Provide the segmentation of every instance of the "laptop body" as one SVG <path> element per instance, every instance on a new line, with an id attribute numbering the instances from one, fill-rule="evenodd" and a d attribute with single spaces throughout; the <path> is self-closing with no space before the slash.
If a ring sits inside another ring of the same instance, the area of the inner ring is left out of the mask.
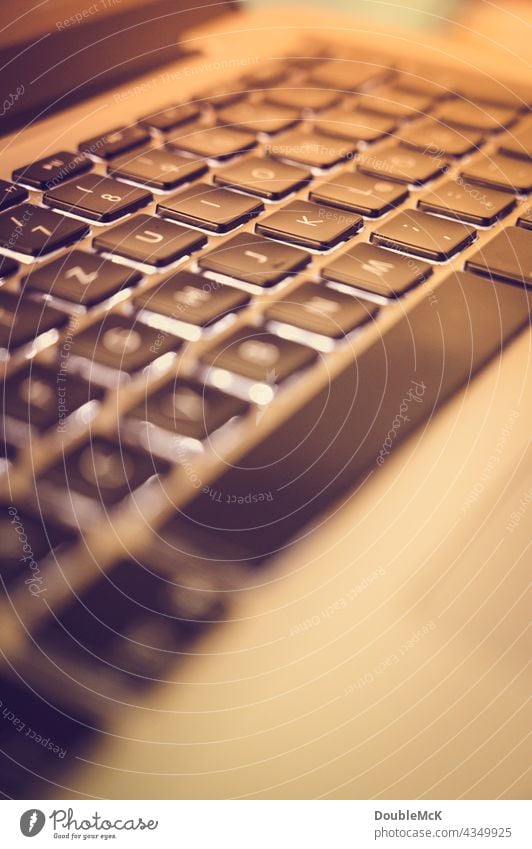
<path id="1" fill-rule="evenodd" d="M 283 541 L 243 585 L 231 586 L 232 608 L 225 621 L 212 627 L 161 682 L 114 709 L 109 731 L 85 749 L 73 749 L 67 770 L 44 791 L 54 797 L 190 798 L 427 797 L 519 797 L 526 793 L 524 734 L 526 545 L 528 408 L 526 369 L 529 336 L 519 327 L 501 351 L 403 443 L 400 439 L 374 473 L 334 493 L 334 501 L 302 527 L 297 543 Z M 180 101 L 220 85 L 221 76 L 260 66 L 266 32 L 275 33 L 276 55 L 301 55 L 292 38 L 323 36 L 343 48 L 355 38 L 399 56 L 412 54 L 412 42 L 403 35 L 372 34 L 316 11 L 302 33 L 300 12 L 246 11 L 188 33 L 185 41 L 204 52 L 183 69 L 179 63 L 141 78 L 84 101 L 6 139 L 6 174 L 35 158 L 36 147 L 44 155 L 59 147 L 76 148 L 80 139 L 109 131 L 109 117 L 118 126 L 174 100 L 177 81 Z M 8 650 L 24 670 L 33 666 L 13 627 L 4 627 Z M 428 60 L 447 58 L 448 39 L 415 47 Z M 480 56 L 463 51 L 475 70 L 481 67 Z M 33 610 L 21 600 L 22 615 L 33 623 Z M 101 564 L 105 547 L 113 545 L 110 535 L 97 553 Z"/>

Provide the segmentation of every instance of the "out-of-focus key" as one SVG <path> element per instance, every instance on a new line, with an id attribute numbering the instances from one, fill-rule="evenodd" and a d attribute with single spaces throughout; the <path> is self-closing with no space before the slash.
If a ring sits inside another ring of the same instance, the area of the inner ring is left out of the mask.
<path id="1" fill-rule="evenodd" d="M 421 185 L 438 176 L 447 170 L 449 162 L 440 156 L 433 156 L 414 150 L 410 150 L 396 146 L 373 152 L 368 151 L 361 154 L 357 161 L 358 169 L 364 173 L 374 175 L 389 180 L 416 185 Z"/>
<path id="2" fill-rule="evenodd" d="M 256 327 L 249 326 L 240 329 L 233 337 L 224 340 L 218 347 L 203 354 L 200 359 L 203 364 L 233 372 L 252 380 L 267 382 L 271 385 L 277 384 L 315 360 L 317 355 L 315 351 L 292 341 L 281 338 Z"/>
<path id="3" fill-rule="evenodd" d="M 219 233 L 227 232 L 248 221 L 259 214 L 265 208 L 260 200 L 223 188 L 218 188 L 210 184 L 202 182 L 196 184 L 174 196 L 158 204 L 157 211 L 162 216 L 211 231 Z"/>
<path id="4" fill-rule="evenodd" d="M 422 196 L 418 201 L 418 208 L 424 211 L 446 216 L 481 226 L 489 226 L 508 213 L 515 205 L 515 199 L 506 193 L 465 183 L 450 180 L 431 192 Z"/>
<path id="5" fill-rule="evenodd" d="M 326 250 L 353 236 L 363 226 L 362 218 L 356 214 L 343 212 L 332 208 L 300 200 L 295 200 L 261 220 L 256 226 L 256 231 L 261 234 L 316 250 Z"/>
<path id="6" fill-rule="evenodd" d="M 155 288 L 138 295 L 134 302 L 136 306 L 182 321 L 191 323 L 198 326 L 206 326 L 247 304 L 250 299 L 249 295 L 239 289 L 225 285 L 189 271 L 185 270 L 174 273 L 159 283 Z"/>
<path id="7" fill-rule="evenodd" d="M 370 320 L 378 311 L 377 305 L 368 301 L 364 301 L 318 284 L 309 282 L 269 306 L 266 312 L 267 319 L 291 325 L 318 334 L 333 338 L 340 338 Z"/>
<path id="8" fill-rule="evenodd" d="M 473 182 L 501 189 L 501 190 L 519 193 L 527 193 L 532 190 L 532 162 L 525 161 L 499 154 L 492 154 L 491 156 L 481 155 L 464 167 L 461 173 L 464 178 Z"/>

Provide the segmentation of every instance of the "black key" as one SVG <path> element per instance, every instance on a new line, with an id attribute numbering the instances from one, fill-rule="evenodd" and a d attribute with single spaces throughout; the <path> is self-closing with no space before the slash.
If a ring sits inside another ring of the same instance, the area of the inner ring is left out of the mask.
<path id="1" fill-rule="evenodd" d="M 324 203 L 354 212 L 369 217 L 378 217 L 401 203 L 408 198 L 409 192 L 404 186 L 356 172 L 338 175 L 309 193 L 310 199 L 318 203 Z"/>
<path id="2" fill-rule="evenodd" d="M 3 288 L 0 292 L 0 347 L 11 349 L 29 342 L 53 328 L 58 328 L 64 325 L 68 320 L 68 314 L 43 304 L 20 298 L 18 294 L 7 292 Z"/>
<path id="3" fill-rule="evenodd" d="M 0 180 L 0 211 L 3 211 L 26 200 L 28 196 L 28 193 L 26 189 L 4 180 Z"/>
<path id="4" fill-rule="evenodd" d="M 35 636 L 44 653 L 56 659 L 63 670 L 75 667 L 77 679 L 89 668 L 88 680 L 93 680 L 95 668 L 104 688 L 110 676 L 113 690 L 118 686 L 137 690 L 142 686 L 151 684 L 165 674 L 167 668 L 175 663 L 197 633 L 204 628 L 206 623 L 220 617 L 223 609 L 222 594 L 216 591 L 216 584 L 197 576 L 192 579 L 176 574 L 174 561 L 173 570 L 161 567 L 160 557 L 154 565 L 135 561 L 121 561 L 104 576 L 98 575 L 81 597 L 71 599 Z"/>
<path id="5" fill-rule="evenodd" d="M 482 134 L 478 131 L 462 129 L 454 129 L 431 119 L 418 123 L 414 125 L 407 125 L 400 133 L 400 140 L 402 145 L 423 151 L 433 156 L 437 155 L 444 156 L 460 157 L 477 149 L 482 142 L 483 138 Z"/>
<path id="6" fill-rule="evenodd" d="M 262 158 L 251 156 L 227 167 L 213 176 L 216 184 L 237 188 L 252 194 L 271 200 L 277 200 L 283 198 L 299 189 L 311 179 L 311 174 L 307 170 L 272 159 L 268 157 Z"/>
<path id="7" fill-rule="evenodd" d="M 466 269 L 484 275 L 505 281 L 532 286 L 532 234 L 522 227 L 508 227 L 498 234 L 469 259 L 466 263 Z"/>
<path id="8" fill-rule="evenodd" d="M 137 154 L 118 159 L 108 166 L 108 172 L 114 176 L 142 184 L 161 191 L 167 191 L 190 181 L 205 173 L 208 169 L 204 161 L 195 161 L 163 149 L 151 149 Z"/>
<path id="9" fill-rule="evenodd" d="M 181 134 L 172 136 L 168 142 L 170 147 L 191 153 L 198 156 L 212 159 L 223 160 L 244 152 L 256 146 L 255 135 L 224 127 L 214 127 L 194 126 L 185 130 Z"/>
<path id="10" fill-rule="evenodd" d="M 397 125 L 397 121 L 388 116 L 374 114 L 342 108 L 335 108 L 320 114 L 315 123 L 316 128 L 322 134 L 348 140 L 357 145 L 361 142 L 370 143 L 393 133 Z"/>
<path id="11" fill-rule="evenodd" d="M 91 169 L 93 164 L 84 154 L 61 151 L 57 153 L 15 170 L 12 175 L 12 179 L 38 189 L 44 190 L 80 175 Z"/>
<path id="12" fill-rule="evenodd" d="M 35 362 L 27 365 L 21 370 L 6 379 L 3 407 L 5 414 L 26 423 L 40 431 L 44 431 L 54 424 L 61 433 L 66 418 L 89 401 L 101 398 L 104 393 L 103 389 L 87 381 L 79 375 L 67 372 L 60 364 L 55 368 Z"/>
<path id="13" fill-rule="evenodd" d="M 532 159 L 532 120 L 528 118 L 500 137 L 499 152 L 507 155 L 516 157 L 530 162 Z"/>
<path id="14" fill-rule="evenodd" d="M 365 93 L 361 93 L 358 105 L 360 109 L 398 119 L 410 119 L 426 114 L 430 109 L 433 101 L 432 97 L 423 94 L 396 89 L 393 85 L 384 85 Z"/>
<path id="15" fill-rule="evenodd" d="M 115 263 L 110 262 L 97 255 L 75 250 L 45 265 L 35 266 L 23 280 L 23 286 L 62 299 L 86 306 L 91 306 L 109 297 L 124 287 L 135 285 L 141 278 L 140 273 Z"/>
<path id="16" fill-rule="evenodd" d="M 109 222 L 135 211 L 149 203 L 153 198 L 151 193 L 143 189 L 132 187 L 114 180 L 95 174 L 88 174 L 78 181 L 73 181 L 45 193 L 44 202 L 55 208 L 101 222 Z"/>
<path id="17" fill-rule="evenodd" d="M 244 414 L 249 407 L 246 403 L 211 387 L 205 387 L 195 381 L 178 378 L 164 384 L 153 393 L 145 397 L 129 414 L 140 420 L 149 422 L 167 431 L 196 439 L 202 440 L 226 423 L 233 417 Z"/>
<path id="18" fill-rule="evenodd" d="M 272 386 L 281 382 L 295 372 L 307 366 L 316 359 L 316 351 L 294 342 L 276 336 L 256 327 L 248 326 L 242 328 L 230 338 L 225 340 L 215 349 L 206 352 L 199 358 L 203 364 L 230 371 L 256 381 L 266 382 Z"/>
<path id="19" fill-rule="evenodd" d="M 37 256 L 45 254 L 66 246 L 86 236 L 89 231 L 87 224 L 70 219 L 43 208 L 24 203 L 13 210 L 0 214 L 0 247 L 12 251 L 33 256 Z"/>
<path id="20" fill-rule="evenodd" d="M 200 115 L 200 107 L 195 103 L 188 103 L 168 107 L 145 117 L 141 118 L 139 122 L 142 126 L 155 129 L 164 132 L 171 130 L 196 118 Z"/>
<path id="21" fill-rule="evenodd" d="M 276 284 L 289 275 L 295 274 L 310 262 L 310 255 L 299 249 L 277 243 L 253 234 L 242 233 L 235 236 L 199 259 L 199 266 L 204 270 L 231 277 L 264 287 Z"/>
<path id="22" fill-rule="evenodd" d="M 248 221 L 263 211 L 264 207 L 262 201 L 222 188 L 217 188 L 210 184 L 204 183 L 197 183 L 169 199 L 158 203 L 157 212 L 162 216 L 180 221 L 218 233 L 226 232 Z"/>
<path id="23" fill-rule="evenodd" d="M 159 356 L 171 350 L 175 351 L 182 345 L 181 340 L 169 333 L 163 333 L 143 323 L 119 314 L 108 314 L 98 322 L 85 329 L 74 338 L 71 351 L 75 355 L 112 368 L 130 373 L 143 368 Z"/>
<path id="24" fill-rule="evenodd" d="M 266 317 L 271 320 L 296 326 L 296 327 L 332 338 L 340 338 L 366 322 L 379 311 L 376 304 L 362 301 L 354 297 L 314 283 L 308 282 L 267 308 Z"/>
<path id="25" fill-rule="evenodd" d="M 515 205 L 515 199 L 508 194 L 490 189 L 469 184 L 462 180 L 457 181 L 449 180 L 431 192 L 423 195 L 418 201 L 418 208 L 427 212 L 431 212 L 464 221 L 481 226 L 489 226 L 508 213 Z"/>
<path id="26" fill-rule="evenodd" d="M 453 127 L 463 127 L 475 130 L 486 131 L 498 131 L 512 123 L 515 117 L 515 110 L 487 104 L 477 105 L 466 100 L 458 99 L 452 99 L 444 101 L 436 107 L 433 114 L 436 119 L 443 124 Z"/>
<path id="27" fill-rule="evenodd" d="M 353 142 L 328 137 L 315 132 L 311 134 L 306 134 L 296 128 L 264 146 L 269 155 L 277 158 L 290 160 L 310 167 L 323 168 L 328 168 L 352 157 L 356 146 Z"/>
<path id="28" fill-rule="evenodd" d="M 117 128 L 104 134 L 89 139 L 80 143 L 79 150 L 92 156 L 96 156 L 102 159 L 110 159 L 146 143 L 150 139 L 150 135 L 148 131 L 145 127 L 138 125 L 133 126 Z"/>
<path id="29" fill-rule="evenodd" d="M 206 326 L 247 304 L 251 298 L 244 292 L 185 270 L 174 273 L 162 281 L 154 288 L 137 296 L 134 302 L 136 306 L 182 321 L 201 326 Z"/>
<path id="30" fill-rule="evenodd" d="M 153 476 L 167 471 L 169 467 L 166 462 L 134 448 L 100 437 L 95 438 L 68 452 L 39 478 L 38 484 L 44 482 L 51 484 L 64 493 L 78 493 L 106 507 L 116 504 Z"/>
<path id="31" fill-rule="evenodd" d="M 153 216 L 142 214 L 126 221 L 96 236 L 93 240 L 94 247 L 100 251 L 124 257 L 141 263 L 159 267 L 169 264 L 202 247 L 207 241 L 204 235 Z"/>
<path id="32" fill-rule="evenodd" d="M 363 152 L 357 161 L 359 170 L 365 173 L 378 176 L 384 179 L 416 185 L 420 185 L 438 176 L 448 169 L 448 162 L 442 157 L 428 155 L 415 150 L 407 150 L 402 147 L 394 146 L 374 152 Z"/>
<path id="33" fill-rule="evenodd" d="M 19 267 L 17 262 L 11 258 L 6 256 L 0 255 L 0 278 L 5 278 L 11 275 L 17 271 Z"/>
<path id="34" fill-rule="evenodd" d="M 326 250 L 352 237 L 362 227 L 363 221 L 359 215 L 347 213 L 330 207 L 326 207 L 301 200 L 294 200 L 285 206 L 272 213 L 256 225 L 256 231 L 261 234 L 316 250 Z"/>
<path id="35" fill-rule="evenodd" d="M 390 74 L 390 69 L 380 67 L 377 63 L 352 60 L 336 59 L 334 61 L 320 63 L 311 73 L 309 79 L 320 86 L 337 90 L 341 92 L 354 92 Z"/>
<path id="36" fill-rule="evenodd" d="M 444 261 L 459 252 L 473 242 L 476 237 L 476 232 L 473 228 L 455 221 L 447 220 L 415 210 L 410 210 L 399 214 L 389 221 L 383 222 L 379 229 L 372 232 L 371 241 L 375 244 L 411 253 L 436 261 Z"/>
<path id="37" fill-rule="evenodd" d="M 502 189 L 502 190 L 520 193 L 526 193 L 532 190 L 532 163 L 499 154 L 493 154 L 489 156 L 483 155 L 478 157 L 466 166 L 461 173 L 464 178 L 473 182 Z"/>
<path id="38" fill-rule="evenodd" d="M 275 134 L 289 128 L 298 123 L 300 119 L 299 112 L 291 108 L 265 103 L 249 103 L 245 101 L 229 106 L 219 111 L 217 116 L 219 123 L 225 126 L 233 127 L 253 133 Z"/>
<path id="39" fill-rule="evenodd" d="M 325 279 L 351 286 L 369 293 L 389 298 L 399 297 L 428 278 L 432 273 L 432 268 L 429 264 L 393 253 L 369 244 L 359 243 L 352 247 L 324 268 L 321 273 Z"/>
<path id="40" fill-rule="evenodd" d="M 32 562 L 39 564 L 52 550 L 56 550 L 61 545 L 74 539 L 73 533 L 64 529 L 48 519 L 42 520 L 25 512 L 14 506 L 1 506 L 0 511 L 0 536 L 2 543 L 0 558 L 0 576 L 8 585 L 14 582 L 26 583 L 29 592 L 36 597 L 41 596 L 44 584 L 41 572 L 29 567 Z"/>
<path id="41" fill-rule="evenodd" d="M 532 214 L 527 214 L 518 218 L 517 225 L 526 229 L 532 230 Z"/>
<path id="42" fill-rule="evenodd" d="M 304 82 L 298 86 L 268 89 L 265 94 L 266 101 L 272 104 L 297 110 L 298 112 L 313 111 L 319 111 L 329 108 L 339 101 L 341 96 L 339 92 L 337 92 L 316 87 L 305 87 Z"/>

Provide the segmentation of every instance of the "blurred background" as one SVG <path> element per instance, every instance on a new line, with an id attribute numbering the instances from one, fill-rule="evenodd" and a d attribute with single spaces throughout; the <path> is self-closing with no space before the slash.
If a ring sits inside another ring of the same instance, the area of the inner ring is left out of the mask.
<path id="1" fill-rule="evenodd" d="M 395 27 L 431 32 L 452 29 L 453 37 L 470 42 L 487 41 L 511 48 L 512 52 L 526 59 L 530 58 L 532 18 L 532 0 L 500 0 L 496 2 L 489 0 L 326 0 L 306 0 L 303 5 L 300 0 L 284 0 L 283 5 L 298 5 L 306 8 L 330 6 L 337 10 L 346 12 L 368 21 L 375 21 L 376 26 Z M 279 6 L 279 0 L 254 0 L 255 5 L 266 6 Z"/>

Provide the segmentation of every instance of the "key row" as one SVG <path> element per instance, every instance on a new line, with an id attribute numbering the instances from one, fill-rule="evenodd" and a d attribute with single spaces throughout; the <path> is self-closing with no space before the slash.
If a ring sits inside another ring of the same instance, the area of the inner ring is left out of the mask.
<path id="1" fill-rule="evenodd" d="M 264 219 L 258 230 L 275 237 L 275 241 L 259 234 L 241 233 L 198 258 L 200 271 L 264 287 L 270 287 L 302 271 L 313 259 L 308 252 L 282 242 L 291 240 L 308 248 L 328 247 L 337 240 L 350 237 L 361 225 L 361 217 L 302 201 L 295 201 Z M 21 281 L 23 302 L 17 292 L 0 291 L 0 347 L 12 350 L 53 328 L 60 328 L 68 322 L 68 313 L 49 304 L 25 297 L 26 292 L 51 296 L 60 301 L 91 307 L 127 288 L 135 287 L 143 277 L 138 271 L 107 260 L 100 255 L 75 250 L 47 264 L 35 266 Z M 323 276 L 387 297 L 399 296 L 420 281 L 406 273 L 403 253 L 441 262 L 467 247 L 475 239 L 475 230 L 462 222 L 410 209 L 386 220 L 370 234 L 371 244 L 357 243 L 325 267 Z M 206 239 L 202 234 L 150 216 L 138 216 L 95 238 L 95 245 L 102 250 L 141 261 L 164 262 L 188 254 L 204 244 Z M 181 272 L 153 290 L 141 294 L 134 302 L 157 312 L 159 303 L 173 304 L 176 319 L 205 326 L 232 308 L 234 299 L 244 299 L 244 295 L 211 280 L 203 291 L 205 280 L 187 272 Z M 517 227 L 510 227 L 498 235 L 498 244 L 507 243 L 510 247 L 503 264 L 490 260 L 494 276 L 527 282 L 527 253 L 530 243 L 530 221 L 527 215 L 520 217 Z M 442 192 L 419 201 L 419 207 L 441 212 L 442 199 L 455 190 L 442 187 Z M 478 205 L 485 223 L 508 209 L 482 199 Z M 472 221 L 471 196 L 465 190 L 452 200 L 455 208 L 463 201 L 469 211 L 455 215 Z M 384 272 L 388 269 L 395 278 L 394 285 L 372 282 L 372 267 Z M 492 241 L 478 253 L 486 254 Z M 337 277 L 331 278 L 331 268 Z"/>

